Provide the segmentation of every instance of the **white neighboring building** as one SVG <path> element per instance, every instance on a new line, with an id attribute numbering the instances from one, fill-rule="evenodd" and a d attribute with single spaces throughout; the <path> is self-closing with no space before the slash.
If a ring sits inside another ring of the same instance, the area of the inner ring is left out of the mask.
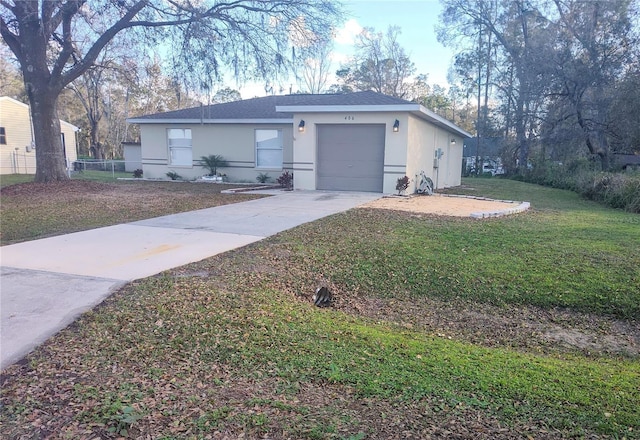
<path id="1" fill-rule="evenodd" d="M 29 106 L 12 98 L 4 96 L 0 98 L 0 174 L 36 174 L 36 159 L 34 138 Z M 60 119 L 62 145 L 64 149 L 68 168 L 77 158 L 76 133 L 80 128 Z"/>

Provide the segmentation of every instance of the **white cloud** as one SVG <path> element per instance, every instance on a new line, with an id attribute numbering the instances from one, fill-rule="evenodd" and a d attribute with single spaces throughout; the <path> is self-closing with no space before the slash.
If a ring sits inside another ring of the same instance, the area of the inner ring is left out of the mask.
<path id="1" fill-rule="evenodd" d="M 335 38 L 336 43 L 341 44 L 349 45 L 353 44 L 355 40 L 355 36 L 359 34 L 363 29 L 356 19 L 351 19 L 346 22 L 342 28 L 337 31 Z"/>
<path id="2" fill-rule="evenodd" d="M 330 59 L 332 63 L 337 64 L 345 63 L 349 60 L 350 56 L 346 53 L 333 51 L 329 56 Z"/>

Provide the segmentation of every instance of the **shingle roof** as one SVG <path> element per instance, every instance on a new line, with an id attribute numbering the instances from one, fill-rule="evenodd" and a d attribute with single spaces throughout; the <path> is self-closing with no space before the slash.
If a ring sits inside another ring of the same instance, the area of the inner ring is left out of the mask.
<path id="1" fill-rule="evenodd" d="M 346 94 L 304 94 L 261 97 L 233 102 L 205 106 L 148 115 L 132 118 L 137 121 L 152 120 L 196 120 L 203 119 L 208 120 L 223 119 L 227 120 L 236 119 L 290 119 L 294 116 L 290 113 L 276 112 L 276 106 L 345 106 L 410 105 L 415 103 L 401 99 L 370 91 L 364 91 Z"/>

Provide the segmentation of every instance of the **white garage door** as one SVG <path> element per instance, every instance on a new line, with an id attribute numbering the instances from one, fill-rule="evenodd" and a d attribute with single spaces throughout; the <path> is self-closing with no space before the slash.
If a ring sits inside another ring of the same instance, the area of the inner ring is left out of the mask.
<path id="1" fill-rule="evenodd" d="M 317 188 L 324 190 L 336 190 L 378 192 L 382 192 L 383 186 L 384 153 L 385 147 L 385 125 L 376 124 L 358 125 L 318 125 L 318 136 Z"/>

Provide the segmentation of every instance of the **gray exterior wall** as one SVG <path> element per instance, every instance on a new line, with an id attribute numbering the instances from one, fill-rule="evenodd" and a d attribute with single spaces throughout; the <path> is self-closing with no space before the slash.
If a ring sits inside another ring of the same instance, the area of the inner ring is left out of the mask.
<path id="1" fill-rule="evenodd" d="M 154 179 L 168 179 L 166 173 L 170 171 L 177 172 L 184 180 L 193 180 L 208 174 L 208 170 L 202 167 L 199 160 L 201 156 L 220 155 L 229 163 L 228 167 L 221 168 L 217 171 L 226 175 L 229 182 L 256 182 L 256 177 L 261 173 L 267 173 L 273 181 L 282 174 L 284 169 L 291 169 L 293 160 L 293 129 L 291 123 L 275 124 L 196 124 L 167 123 L 169 124 L 140 124 L 142 147 L 142 168 L 144 177 Z M 278 169 L 270 168 L 256 168 L 255 129 L 281 129 L 283 136 L 283 167 Z M 191 129 L 193 162 L 191 166 L 175 166 L 170 164 L 167 132 L 169 128 Z"/>

